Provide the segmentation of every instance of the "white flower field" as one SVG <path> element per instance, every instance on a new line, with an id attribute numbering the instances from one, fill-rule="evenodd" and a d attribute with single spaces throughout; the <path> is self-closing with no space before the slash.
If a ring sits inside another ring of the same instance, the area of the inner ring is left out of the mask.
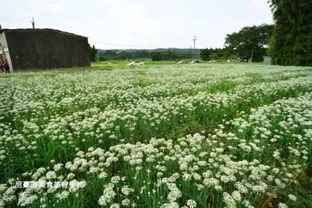
<path id="1" fill-rule="evenodd" d="M 88 207 L 193 208 L 219 208 L 312 207 L 312 97 L 312 67 L 287 67 L 251 64 L 198 64 L 196 65 L 166 65 L 110 70 L 84 69 L 21 73 L 0 75 L 0 207 L 70 207 L 77 208 Z"/>

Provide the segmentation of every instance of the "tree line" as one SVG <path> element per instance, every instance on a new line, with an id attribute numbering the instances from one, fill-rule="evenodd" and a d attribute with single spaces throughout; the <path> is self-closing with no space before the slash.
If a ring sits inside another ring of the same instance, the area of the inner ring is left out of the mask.
<path id="1" fill-rule="evenodd" d="M 93 61 L 100 60 L 98 61 L 115 60 L 138 59 L 143 59 L 147 58 L 156 61 L 170 60 L 193 59 L 198 59 L 200 58 L 205 61 L 240 57 L 248 60 L 257 61 L 262 61 L 263 56 L 268 55 L 268 43 L 273 31 L 273 25 L 259 25 L 261 26 L 244 27 L 239 32 L 235 32 L 226 36 L 225 44 L 224 48 L 189 49 L 160 49 L 148 50 L 144 49 L 120 50 L 96 50 L 94 46 L 90 48 L 90 60 Z"/>
<path id="2" fill-rule="evenodd" d="M 176 60 L 194 58 L 199 58 L 200 56 L 200 50 L 198 49 L 191 49 L 193 50 L 187 49 L 180 49 L 176 48 L 166 49 L 155 49 L 151 50 L 143 49 L 113 50 L 107 50 L 97 49 L 96 50 L 94 46 L 89 46 L 90 54 L 90 61 L 96 61 L 117 60 L 140 59 L 151 59 L 154 61 L 172 60 Z"/>

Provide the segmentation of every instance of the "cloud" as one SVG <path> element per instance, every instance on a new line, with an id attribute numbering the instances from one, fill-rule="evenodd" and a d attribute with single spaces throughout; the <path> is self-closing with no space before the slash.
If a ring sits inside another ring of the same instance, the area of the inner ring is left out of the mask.
<path id="1" fill-rule="evenodd" d="M 61 9 L 61 5 L 58 3 L 48 3 L 46 7 L 47 9 L 48 10 L 54 12 L 59 12 Z"/>
<path id="2" fill-rule="evenodd" d="M 267 4 L 267 0 L 251 0 L 250 2 L 250 6 L 256 8 L 256 9 L 265 10 L 267 11 L 270 7 L 268 3 Z"/>

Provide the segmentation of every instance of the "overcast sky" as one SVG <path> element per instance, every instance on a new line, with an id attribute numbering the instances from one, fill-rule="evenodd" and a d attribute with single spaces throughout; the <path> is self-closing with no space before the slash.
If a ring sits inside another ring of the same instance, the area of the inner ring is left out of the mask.
<path id="1" fill-rule="evenodd" d="M 197 38 L 196 45 L 197 48 L 215 47 L 222 47 L 226 34 L 236 31 L 245 26 L 259 25 L 265 23 L 272 23 L 272 15 L 267 0 L 149 0 L 91 0 L 87 1 L 83 0 L 6 0 L 1 3 L 0 23 L 3 28 L 27 28 L 31 27 L 31 18 L 34 17 L 37 28 L 51 28 L 58 29 L 89 37 L 89 42 L 99 48 L 105 49 L 112 48 L 166 48 L 170 47 L 189 48 L 192 43 L 192 39 L 195 34 Z"/>

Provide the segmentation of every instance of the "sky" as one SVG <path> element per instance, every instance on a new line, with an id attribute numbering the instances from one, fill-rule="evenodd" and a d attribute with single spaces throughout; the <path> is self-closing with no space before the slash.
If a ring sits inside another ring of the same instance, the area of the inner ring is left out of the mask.
<path id="1" fill-rule="evenodd" d="M 4 28 L 30 28 L 32 16 L 35 20 L 36 28 L 50 28 L 57 29 L 81 35 L 88 37 L 90 44 L 94 44 L 96 48 L 105 49 L 109 49 L 144 48 L 148 49 L 157 48 L 189 48 L 193 43 L 192 39 L 196 34 L 196 48 L 223 47 L 226 34 L 239 31 L 242 27 L 247 26 L 260 25 L 264 23 L 269 24 L 273 22 L 270 8 L 266 0 L 87 0 L 6 0 L 1 4 L 0 25 Z"/>

